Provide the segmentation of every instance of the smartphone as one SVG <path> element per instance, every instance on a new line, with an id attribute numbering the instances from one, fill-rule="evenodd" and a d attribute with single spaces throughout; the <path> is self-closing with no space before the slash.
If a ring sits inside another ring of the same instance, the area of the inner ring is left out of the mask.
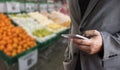
<path id="1" fill-rule="evenodd" d="M 86 40 L 88 40 L 88 38 L 78 34 L 62 34 L 61 36 L 65 38 L 78 38 Z"/>

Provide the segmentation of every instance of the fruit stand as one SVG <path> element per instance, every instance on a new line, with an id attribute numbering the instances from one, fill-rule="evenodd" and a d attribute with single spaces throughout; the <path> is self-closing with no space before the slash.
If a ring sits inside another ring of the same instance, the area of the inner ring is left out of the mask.
<path id="1" fill-rule="evenodd" d="M 48 21 L 48 22 L 42 22 L 45 23 L 44 24 L 41 24 L 42 23 L 40 20 L 40 22 L 36 21 L 35 22 L 35 18 L 31 17 L 25 13 L 23 14 L 0 14 L 0 23 L 1 21 L 0 28 L 0 36 L 1 34 L 0 40 L 1 38 L 0 43 L 0 57 L 9 65 L 16 63 L 20 57 L 24 56 L 35 50 L 39 50 L 49 47 L 49 45 L 53 43 L 58 40 L 61 36 L 62 33 L 67 33 L 69 29 L 69 27 L 65 27 L 54 22 L 53 21 L 49 19 L 49 21 L 46 19 L 47 20 L 43 19 L 46 21 Z M 53 23 L 48 23 L 51 22 L 52 21 L 52 22 Z M 47 23 L 49 24 L 45 24 L 46 23 Z M 25 22 L 24 20 L 25 18 Z"/>
<path id="2" fill-rule="evenodd" d="M 29 35 L 27 33 L 23 28 L 13 25 L 10 18 L 4 14 L 0 14 L 0 36 L 1 34 L 0 39 L 0 58 L 4 60 L 6 63 L 6 64 L 10 65 L 18 61 L 18 58 L 27 54 L 36 49 L 37 49 L 37 45 L 36 40 Z"/>
<path id="3" fill-rule="evenodd" d="M 61 13 L 57 11 L 52 11 L 48 13 L 49 12 L 37 12 L 29 11 L 28 9 L 27 13 L 24 9 L 25 9 L 27 4 L 25 6 L 24 0 L 23 1 L 22 3 L 17 2 L 19 1 L 11 0 L 2 0 L 2 2 L 6 8 L 0 14 L 0 62 L 4 64 L 4 66 L 3 67 L 0 63 L 0 69 L 5 70 L 14 70 L 10 68 L 15 66 L 14 65 L 16 66 L 16 62 L 17 64 L 18 62 L 17 66 L 20 66 L 17 68 L 21 68 L 18 70 L 23 70 L 22 67 L 26 66 L 23 64 L 27 64 L 30 65 L 25 67 L 29 67 L 27 69 L 31 68 L 33 66 L 37 63 L 38 55 L 39 51 L 40 51 L 46 48 L 50 47 L 50 45 L 54 43 L 61 38 L 61 34 L 70 32 L 69 31 L 70 23 L 70 19 L 68 16 Z M 21 4 L 24 8 L 21 9 Z M 28 3 L 29 5 L 32 3 Z M 35 56 L 32 54 L 36 54 Z M 29 59 L 30 57 L 32 59 Z M 32 60 L 33 62 L 33 63 L 31 62 Z M 21 63 L 24 62 L 26 63 Z M 5 67 L 6 69 L 3 68 Z M 1 4 L 0 6 L 2 6 Z M 32 5 L 31 7 L 33 7 Z M 19 8 L 20 6 L 20 10 Z M 35 5 L 34 6 L 35 8 Z M 29 55 L 29 58 L 28 57 Z"/>

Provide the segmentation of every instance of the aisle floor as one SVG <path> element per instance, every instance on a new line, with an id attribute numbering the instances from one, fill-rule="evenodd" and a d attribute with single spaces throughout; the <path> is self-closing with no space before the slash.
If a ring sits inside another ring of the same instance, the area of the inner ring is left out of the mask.
<path id="1" fill-rule="evenodd" d="M 38 69 L 37 67 L 37 70 L 65 70 L 63 68 L 63 64 L 62 64 L 64 57 L 64 53 L 66 46 L 66 41 L 64 40 L 63 39 L 61 43 L 61 40 L 57 41 L 59 42 L 55 42 L 57 43 L 55 44 L 47 49 L 47 51 L 46 49 L 44 55 L 42 52 L 43 56 L 39 56 L 39 63 L 37 65 Z M 45 56 L 46 54 L 46 58 Z"/>

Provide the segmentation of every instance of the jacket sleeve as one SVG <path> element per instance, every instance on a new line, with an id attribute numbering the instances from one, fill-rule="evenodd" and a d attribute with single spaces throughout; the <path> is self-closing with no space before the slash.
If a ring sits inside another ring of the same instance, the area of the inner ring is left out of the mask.
<path id="1" fill-rule="evenodd" d="M 103 40 L 103 53 L 104 51 L 103 56 L 103 61 L 105 59 L 109 59 L 111 57 L 118 56 L 116 55 L 120 54 L 120 32 L 113 34 L 113 35 L 107 32 L 101 32 L 101 33 Z"/>

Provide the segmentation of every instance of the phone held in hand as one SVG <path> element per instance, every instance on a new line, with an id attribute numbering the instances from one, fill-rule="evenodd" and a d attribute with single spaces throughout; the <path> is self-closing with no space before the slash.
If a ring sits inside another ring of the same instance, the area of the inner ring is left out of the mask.
<path id="1" fill-rule="evenodd" d="M 61 36 L 65 38 L 77 38 L 87 40 L 88 38 L 78 34 L 62 34 Z"/>

